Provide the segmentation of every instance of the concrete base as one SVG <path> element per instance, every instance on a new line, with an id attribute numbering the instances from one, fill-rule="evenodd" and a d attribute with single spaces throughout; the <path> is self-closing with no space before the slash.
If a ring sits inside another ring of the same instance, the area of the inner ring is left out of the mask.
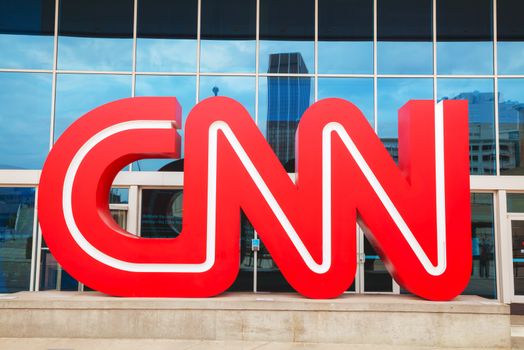
<path id="1" fill-rule="evenodd" d="M 474 296 L 461 296 L 452 302 L 428 302 L 412 296 L 396 295 L 347 295 L 333 300 L 316 300 L 306 299 L 295 294 L 257 294 L 231 293 L 208 299 L 189 299 L 113 298 L 94 292 L 79 293 L 69 292 L 23 292 L 0 296 L 0 338 L 74 338 L 155 339 L 223 341 L 358 344 L 420 347 L 469 348 L 511 348 L 511 339 L 509 306 Z"/>

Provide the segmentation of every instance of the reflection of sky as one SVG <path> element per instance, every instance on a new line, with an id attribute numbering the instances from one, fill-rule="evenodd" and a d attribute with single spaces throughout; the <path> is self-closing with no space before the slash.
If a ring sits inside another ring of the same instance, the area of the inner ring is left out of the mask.
<path id="1" fill-rule="evenodd" d="M 314 45 L 313 41 L 288 41 L 266 40 L 260 40 L 259 55 L 260 53 L 259 72 L 262 73 L 267 73 L 269 66 L 269 58 L 271 54 L 298 52 L 301 54 L 309 73 L 314 74 Z"/>
<path id="2" fill-rule="evenodd" d="M 524 42 L 505 42 L 499 41 L 497 46 L 498 60 L 498 74 L 524 74 Z"/>
<path id="3" fill-rule="evenodd" d="M 0 169 L 12 168 L 41 169 L 49 148 L 51 104 L 52 74 L 39 73 L 0 73 L 0 121 L 1 125 L 0 132 Z"/>
<path id="4" fill-rule="evenodd" d="M 520 108 L 523 106 L 518 106 L 524 104 L 524 79 L 498 79 L 499 97 L 499 123 L 524 123 L 524 121 L 520 115 L 521 114 L 513 106 Z"/>
<path id="5" fill-rule="evenodd" d="M 369 78 L 319 78 L 318 85 L 318 100 L 330 97 L 336 97 L 345 99 L 356 105 L 363 113 L 372 126 L 374 126 L 373 85 L 373 79 Z"/>
<path id="6" fill-rule="evenodd" d="M 432 46 L 432 42 L 405 42 L 379 41 L 377 44 L 377 66 L 379 74 L 432 74 L 433 69 Z"/>
<path id="7" fill-rule="evenodd" d="M 58 74 L 57 81 L 55 121 L 55 140 L 59 137 L 64 130 L 73 122 L 92 109 L 108 102 L 131 96 L 131 76 L 115 75 L 87 74 Z"/>
<path id="8" fill-rule="evenodd" d="M 258 117 L 258 126 L 262 133 L 266 135 L 267 122 L 268 116 L 268 81 L 269 77 L 259 77 L 259 84 Z M 309 104 L 311 105 L 313 102 L 313 86 L 311 86 L 310 93 Z"/>
<path id="9" fill-rule="evenodd" d="M 373 43 L 369 41 L 320 41 L 318 44 L 318 65 L 319 73 L 324 74 L 373 74 Z"/>
<path id="10" fill-rule="evenodd" d="M 137 96 L 173 96 L 177 98 L 182 107 L 183 127 L 184 127 L 187 115 L 195 104 L 196 96 L 196 76 L 145 76 L 137 75 L 135 91 Z M 155 171 L 159 169 L 164 165 L 172 161 L 171 160 L 161 159 L 145 159 L 134 163 L 133 170 L 151 171 Z M 182 158 L 183 156 L 183 129 L 178 131 L 182 138 Z"/>
<path id="11" fill-rule="evenodd" d="M 137 38 L 137 71 L 146 72 L 196 72 L 196 52 L 197 44 L 196 40 L 182 39 L 161 39 Z"/>
<path id="12" fill-rule="evenodd" d="M 108 71 L 112 70 L 119 71 L 132 71 L 132 57 L 133 39 L 129 38 L 100 38 L 80 37 L 60 36 L 58 40 L 58 68 L 66 70 L 95 70 Z"/>
<path id="13" fill-rule="evenodd" d="M 493 96 L 493 79 L 448 79 L 442 78 L 437 80 L 437 97 L 439 100 L 444 98 L 453 99 L 463 93 L 472 93 L 476 92 L 485 93 L 489 93 Z M 493 123 L 494 119 L 494 106 L 493 97 L 491 97 L 491 103 L 489 104 L 482 103 L 470 104 L 469 109 L 469 122 Z"/>
<path id="14" fill-rule="evenodd" d="M 241 103 L 248 111 L 253 119 L 255 118 L 255 77 L 235 77 L 213 76 L 200 76 L 200 88 L 199 99 L 202 100 L 208 97 L 214 96 L 213 89 L 215 87 L 219 87 L 218 96 L 224 96 L 232 98 Z"/>
<path id="15" fill-rule="evenodd" d="M 53 65 L 53 51 L 54 41 L 53 36 L 35 35 L 20 35 L 0 34 L 0 68 L 35 69 L 52 69 Z"/>
<path id="16" fill-rule="evenodd" d="M 128 201 L 129 193 L 129 189 L 127 188 L 120 188 L 112 187 L 110 193 L 110 203 L 117 204 L 128 204 L 129 200 Z"/>
<path id="17" fill-rule="evenodd" d="M 382 138 L 398 138 L 398 110 L 410 100 L 417 99 L 421 100 L 426 99 L 433 100 L 433 82 L 431 78 L 383 78 L 378 80 L 377 93 L 378 91 L 378 114 L 377 118 L 378 126 L 378 135 Z"/>
<path id="18" fill-rule="evenodd" d="M 437 42 L 437 70 L 438 74 L 493 74 L 493 46 L 492 42 Z"/>
<path id="19" fill-rule="evenodd" d="M 201 40 L 201 53 L 200 70 L 203 72 L 234 72 L 255 73 L 256 43 L 254 40 Z"/>

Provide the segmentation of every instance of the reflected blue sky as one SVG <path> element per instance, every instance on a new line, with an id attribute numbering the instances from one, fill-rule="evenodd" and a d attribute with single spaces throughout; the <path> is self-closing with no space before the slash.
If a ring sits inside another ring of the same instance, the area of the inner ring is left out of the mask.
<path id="1" fill-rule="evenodd" d="M 320 74 L 373 74 L 373 43 L 369 41 L 318 41 L 318 68 Z"/>
<path id="2" fill-rule="evenodd" d="M 218 87 L 217 96 L 226 96 L 234 99 L 241 103 L 248 111 L 253 119 L 255 118 L 255 77 L 242 77 L 220 76 L 200 76 L 200 87 L 199 100 L 214 96 L 213 88 Z"/>
<path id="3" fill-rule="evenodd" d="M 182 108 L 183 129 L 178 131 L 182 137 L 182 158 L 183 156 L 183 130 L 187 116 L 195 104 L 196 98 L 196 76 L 144 76 L 138 75 L 136 78 L 136 96 L 173 96 L 177 98 Z M 146 171 L 157 171 L 164 165 L 172 161 L 164 159 L 144 159 L 133 164 L 133 170 Z"/>
<path id="4" fill-rule="evenodd" d="M 58 68 L 66 70 L 90 70 L 113 71 L 132 71 L 132 57 L 133 39 L 129 38 L 97 38 L 83 37 L 59 36 L 58 41 Z"/>
<path id="5" fill-rule="evenodd" d="M 53 69 L 53 51 L 54 41 L 53 36 L 37 35 L 24 35 L 0 34 L 0 68 L 35 69 Z"/>
<path id="6" fill-rule="evenodd" d="M 406 42 L 384 41 L 377 42 L 377 62 L 379 74 L 432 74 L 433 69 L 432 46 L 432 42 Z"/>
<path id="7" fill-rule="evenodd" d="M 88 111 L 105 103 L 131 96 L 131 76 L 117 75 L 85 74 L 59 74 L 57 77 L 56 105 L 55 114 L 55 141 L 71 123 L 79 118 Z"/>
<path id="8" fill-rule="evenodd" d="M 314 74 L 314 45 L 313 41 L 294 41 L 272 40 L 260 40 L 259 53 L 260 57 L 259 68 L 259 73 L 267 73 L 269 68 L 269 60 L 270 54 L 291 53 L 297 52 L 301 54 L 303 60 L 310 74 Z"/>
<path id="9" fill-rule="evenodd" d="M 378 107 L 378 114 L 377 118 L 378 128 L 378 134 L 380 138 L 398 138 L 398 110 L 410 100 L 417 99 L 424 100 L 422 99 L 433 100 L 433 80 L 430 78 L 383 78 L 378 80 L 377 84 L 378 99 L 377 103 Z"/>
<path id="10" fill-rule="evenodd" d="M 253 40 L 201 40 L 201 53 L 200 68 L 201 72 L 222 72 L 227 73 L 232 72 L 255 73 L 256 49 L 256 42 Z"/>
<path id="11" fill-rule="evenodd" d="M 509 42 L 499 41 L 497 46 L 498 54 L 498 74 L 524 74 L 524 42 Z"/>
<path id="12" fill-rule="evenodd" d="M 190 39 L 161 39 L 137 38 L 137 71 L 144 72 L 196 72 L 196 59 L 197 41 Z"/>
<path id="13" fill-rule="evenodd" d="M 445 42 L 437 42 L 437 70 L 438 74 L 493 74 L 493 42 L 453 42 L 447 41 Z"/>
<path id="14" fill-rule="evenodd" d="M 318 98 L 319 100 L 330 97 L 336 97 L 345 99 L 356 105 L 364 114 L 372 127 L 374 127 L 373 84 L 373 79 L 369 78 L 319 78 L 318 85 Z"/>
<path id="15" fill-rule="evenodd" d="M 41 73 L 0 73 L 0 122 L 1 126 L 0 131 L 0 169 L 41 169 L 49 148 L 51 105 L 52 75 Z"/>

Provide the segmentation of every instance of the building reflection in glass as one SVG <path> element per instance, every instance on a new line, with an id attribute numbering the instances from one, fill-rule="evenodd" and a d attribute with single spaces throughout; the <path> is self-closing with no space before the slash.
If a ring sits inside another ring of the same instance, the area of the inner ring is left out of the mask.
<path id="1" fill-rule="evenodd" d="M 294 172 L 295 148 L 295 135 L 299 120 L 310 104 L 311 88 L 311 77 L 271 76 L 267 78 L 267 89 L 268 93 L 267 106 L 266 133 L 266 139 L 274 151 L 281 162 L 289 172 Z M 308 70 L 300 53 L 295 52 L 293 53 L 287 53 L 271 54 L 269 57 L 269 66 L 268 73 L 277 73 L 308 74 Z"/>
<path id="2" fill-rule="evenodd" d="M 500 175 L 524 175 L 524 79 L 499 79 L 499 147 Z"/>
<path id="3" fill-rule="evenodd" d="M 0 188 L 0 293 L 29 290 L 32 250 L 32 239 L 34 219 L 35 188 Z"/>

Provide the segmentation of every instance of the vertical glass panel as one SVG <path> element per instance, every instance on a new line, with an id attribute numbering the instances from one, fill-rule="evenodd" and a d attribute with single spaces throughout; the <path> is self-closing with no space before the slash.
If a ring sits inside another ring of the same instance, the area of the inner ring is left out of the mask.
<path id="1" fill-rule="evenodd" d="M 364 235 L 364 292 L 393 292 L 393 280 L 385 266 L 384 262 L 382 261 L 377 253 L 366 237 Z"/>
<path id="2" fill-rule="evenodd" d="M 255 264 L 254 253 L 251 246 L 254 235 L 254 229 L 253 227 L 243 212 L 242 211 L 241 220 L 240 263 L 240 269 L 236 279 L 232 286 L 228 289 L 231 291 L 253 291 L 254 286 L 253 285 L 254 277 L 253 273 Z"/>
<path id="3" fill-rule="evenodd" d="M 298 123 L 303 113 L 313 101 L 312 94 L 311 77 L 304 77 L 274 76 L 259 79 L 259 87 L 258 126 L 275 153 L 288 172 L 294 172 L 295 166 L 295 136 Z"/>
<path id="4" fill-rule="evenodd" d="M 260 0 L 260 64 L 259 71 L 262 73 L 314 73 L 314 11 L 315 9 L 314 0 Z M 292 60 L 291 69 L 283 69 L 288 59 Z M 280 70 L 274 69 L 278 67 L 282 68 Z M 297 64 L 300 60 L 303 64 Z"/>
<path id="5" fill-rule="evenodd" d="M 318 5 L 318 65 L 319 73 L 350 74 L 373 74 L 373 1 L 367 0 L 319 0 Z"/>
<path id="6" fill-rule="evenodd" d="M 52 85 L 52 74 L 28 73 L 0 73 L 0 139 L 4 140 L 0 144 L 0 169 L 41 169 L 49 147 Z"/>
<path id="7" fill-rule="evenodd" d="M 524 12 L 524 2 L 517 0 L 497 0 L 497 25 L 498 45 L 497 49 L 498 57 L 498 74 L 524 74 L 524 27 L 522 23 L 522 15 Z"/>
<path id="8" fill-rule="evenodd" d="M 202 0 L 201 32 L 201 48 L 200 71 L 205 72 L 255 72 L 256 44 L 256 0 L 232 0 L 228 1 L 214 0 Z"/>
<path id="9" fill-rule="evenodd" d="M 79 74 L 60 74 L 57 76 L 55 122 L 55 141 L 70 124 L 87 112 L 103 104 L 119 99 L 131 96 L 131 76 L 119 75 Z"/>
<path id="10" fill-rule="evenodd" d="M 432 58 L 432 0 L 427 0 L 377 0 L 377 55 L 378 73 L 383 74 L 432 74 L 433 69 Z"/>
<path id="11" fill-rule="evenodd" d="M 499 113 L 499 147 L 500 175 L 524 175 L 524 79 L 498 79 L 499 95 L 499 103 L 498 107 Z"/>
<path id="12" fill-rule="evenodd" d="M 384 145 L 394 160 L 398 162 L 398 110 L 409 101 L 414 99 L 423 100 L 433 100 L 433 81 L 429 78 L 383 78 L 378 80 L 377 84 L 377 100 L 378 114 L 377 119 L 378 135 L 381 139 Z"/>
<path id="13" fill-rule="evenodd" d="M 39 290 L 50 290 L 73 291 L 78 291 L 78 282 L 64 270 L 51 253 L 44 240 L 43 239 L 42 244 L 40 263 L 40 277 Z"/>
<path id="14" fill-rule="evenodd" d="M 182 227 L 182 213 L 183 189 L 142 189 L 141 217 L 140 234 L 142 237 L 153 238 L 175 238 L 181 233 Z"/>
<path id="15" fill-rule="evenodd" d="M 496 273 L 495 254 L 493 197 L 491 193 L 471 193 L 472 242 L 472 247 L 473 261 L 472 272 L 469 283 L 463 294 L 479 295 L 488 298 L 496 298 Z"/>
<path id="16" fill-rule="evenodd" d="M 438 0 L 437 5 L 437 74 L 493 74 L 493 49 L 492 4 L 491 0 Z"/>
<path id="17" fill-rule="evenodd" d="M 109 194 L 109 203 L 114 204 L 128 204 L 129 189 L 127 188 L 112 188 Z"/>
<path id="18" fill-rule="evenodd" d="M 53 65 L 54 25 L 55 0 L 42 0 L 8 1 L 0 1 L 0 68 L 52 69 Z"/>
<path id="19" fill-rule="evenodd" d="M 138 0 L 137 37 L 137 71 L 164 72 L 196 72 L 197 24 L 197 0 L 176 1 L 164 0 Z"/>
<path id="20" fill-rule="evenodd" d="M 524 213 L 524 193 L 507 193 L 507 211 L 509 212 Z"/>
<path id="21" fill-rule="evenodd" d="M 33 242 L 33 233 L 35 192 L 34 188 L 6 188 L 0 188 L 0 293 L 29 290 L 32 252 Z"/>
<path id="22" fill-rule="evenodd" d="M 512 242 L 513 254 L 512 258 L 513 262 L 514 294 L 517 295 L 524 295 L 524 220 L 512 220 L 511 222 Z"/>
<path id="23" fill-rule="evenodd" d="M 248 111 L 253 119 L 255 118 L 255 78 L 253 77 L 202 76 L 200 78 L 200 83 L 199 100 L 202 100 L 208 97 L 217 96 L 226 96 L 234 99 L 241 103 Z"/>
<path id="24" fill-rule="evenodd" d="M 438 79 L 438 100 L 446 99 L 455 100 L 468 100 L 469 128 L 470 156 L 470 173 L 477 175 L 492 175 L 496 174 L 495 161 L 496 157 L 495 146 L 494 107 L 493 79 Z"/>
<path id="25" fill-rule="evenodd" d="M 132 71 L 133 23 L 133 0 L 114 0 L 110 1 L 98 0 L 60 0 L 58 51 L 58 69 L 73 70 L 98 70 L 107 71 L 111 70 Z"/>
<path id="26" fill-rule="evenodd" d="M 321 99 L 333 97 L 346 99 L 356 105 L 363 113 L 373 128 L 374 126 L 374 116 L 373 93 L 373 78 L 319 78 L 318 83 L 318 98 Z"/>
<path id="27" fill-rule="evenodd" d="M 272 258 L 263 241 L 261 241 L 260 249 L 257 255 L 257 291 L 264 292 L 270 291 L 271 292 L 296 292 L 287 281 Z"/>
<path id="28" fill-rule="evenodd" d="M 136 75 L 136 81 L 135 92 L 136 96 L 172 96 L 176 97 L 182 108 L 182 126 L 184 127 L 186 118 L 195 103 L 196 97 L 196 76 L 156 76 Z M 133 170 L 144 171 L 167 171 L 171 170 L 177 171 L 181 171 L 184 169 L 174 169 L 173 166 L 176 161 L 169 159 L 144 159 L 133 163 Z M 183 138 L 183 129 L 177 131 Z M 183 141 L 182 144 L 182 150 L 181 157 L 183 157 Z"/>

